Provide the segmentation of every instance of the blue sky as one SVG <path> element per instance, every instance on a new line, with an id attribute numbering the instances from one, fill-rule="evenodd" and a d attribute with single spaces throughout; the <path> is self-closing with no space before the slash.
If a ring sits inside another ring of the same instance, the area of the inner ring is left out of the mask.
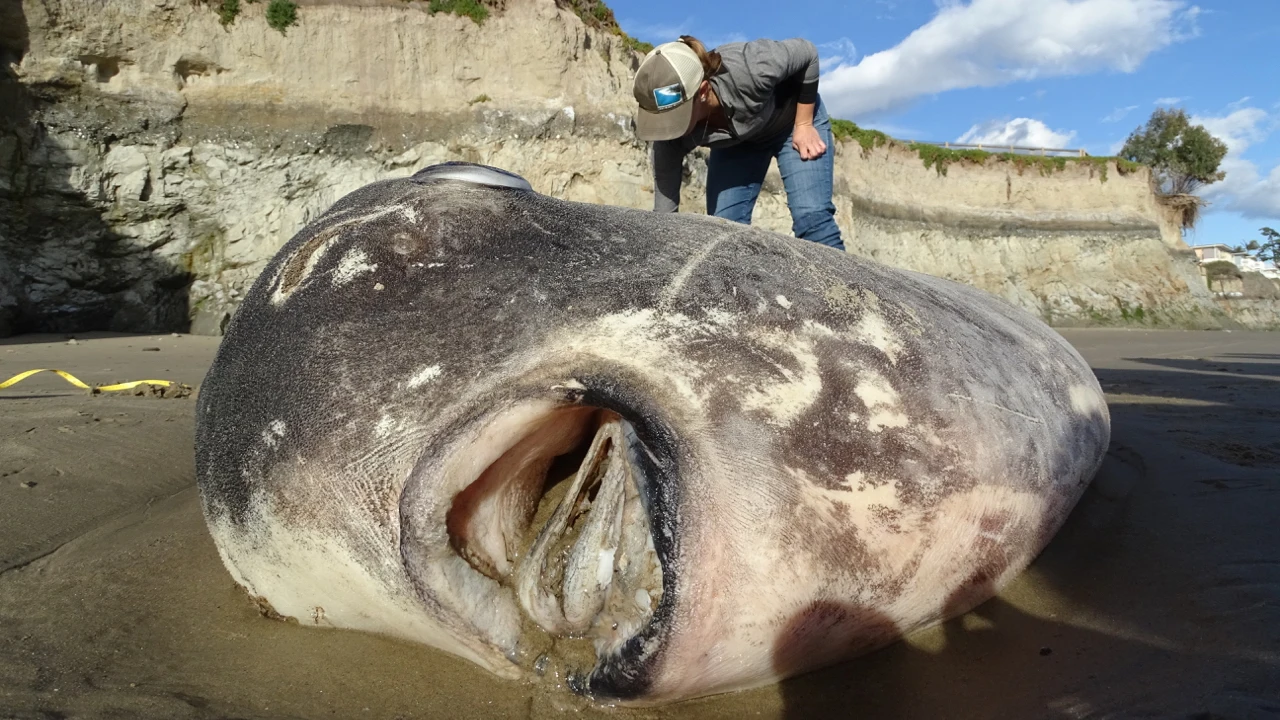
<path id="1" fill-rule="evenodd" d="M 1263 226 L 1280 227 L 1280 0 L 892 0 L 814 0 L 801 6 L 758 0 L 705 0 L 695 3 L 672 0 L 610 0 L 621 27 L 631 35 L 655 44 L 691 33 L 710 45 L 738 39 L 804 37 L 818 45 L 823 57 L 820 90 L 831 114 L 882 130 L 902 139 L 1002 142 L 1084 149 L 1094 155 L 1112 155 L 1158 104 L 1181 107 L 1228 144 L 1227 178 L 1200 193 L 1211 203 L 1187 242 L 1243 244 Z"/>

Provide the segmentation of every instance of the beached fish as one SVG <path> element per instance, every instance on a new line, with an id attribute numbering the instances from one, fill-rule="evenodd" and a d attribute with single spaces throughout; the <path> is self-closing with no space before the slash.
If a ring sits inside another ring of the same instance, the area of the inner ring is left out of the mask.
<path id="1" fill-rule="evenodd" d="M 1025 567 L 1059 528 L 1102 461 L 1111 430 L 1102 392 L 1088 365 L 1061 337 L 1034 317 L 970 286 L 890 267 L 797 239 L 713 218 L 566 202 L 534 192 L 522 178 L 483 165 L 445 164 L 362 188 L 341 199 L 282 248 L 246 295 L 200 391 L 196 437 L 198 477 L 206 518 L 227 569 L 267 613 L 300 622 L 384 633 L 447 650 L 506 678 L 535 677 L 551 668 L 577 668 L 569 686 L 594 698 L 655 704 L 764 684 L 868 651 L 983 602 Z"/>

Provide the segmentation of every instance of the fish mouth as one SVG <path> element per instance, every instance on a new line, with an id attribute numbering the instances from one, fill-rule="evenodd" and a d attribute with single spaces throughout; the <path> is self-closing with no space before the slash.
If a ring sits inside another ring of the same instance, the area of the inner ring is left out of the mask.
<path id="1" fill-rule="evenodd" d="M 615 410 L 587 405 L 560 405 L 521 425 L 515 437 L 506 437 L 508 448 L 454 495 L 445 517 L 449 548 L 473 570 L 499 586 L 487 601 L 515 605 L 522 616 L 518 651 L 506 655 L 544 677 L 551 662 L 557 675 L 573 690 L 588 695 L 627 696 L 641 690 L 653 653 L 636 651 L 654 644 L 640 641 L 654 634 L 654 620 L 665 597 L 663 565 L 654 537 L 655 490 L 651 471 L 653 456 L 638 435 L 636 425 Z"/>

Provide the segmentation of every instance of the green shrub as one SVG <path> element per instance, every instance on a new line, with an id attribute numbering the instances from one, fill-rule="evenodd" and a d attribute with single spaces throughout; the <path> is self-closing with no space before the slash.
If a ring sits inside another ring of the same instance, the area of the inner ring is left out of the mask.
<path id="1" fill-rule="evenodd" d="M 1228 277 L 1239 278 L 1243 277 L 1239 268 L 1233 262 L 1222 260 L 1218 260 L 1208 262 L 1203 264 L 1203 268 L 1207 279 L 1211 280 L 1223 277 Z"/>
<path id="2" fill-rule="evenodd" d="M 1029 167 L 1037 168 L 1041 176 L 1047 176 L 1056 171 L 1065 169 L 1067 161 L 1072 158 L 1062 156 L 1032 155 L 1007 152 L 996 155 L 1002 159 L 1013 164 L 1020 175 Z M 1105 159 L 1099 158 L 1074 158 L 1079 160 L 1092 161 L 1102 160 L 1103 181 L 1105 182 Z"/>
<path id="3" fill-rule="evenodd" d="M 922 143 L 912 143 L 908 147 L 916 151 L 926 169 L 933 168 L 937 174 L 944 176 L 947 174 L 947 166 L 955 162 L 964 161 L 981 164 L 991 157 L 993 153 L 975 149 L 954 149 L 941 146 Z"/>
<path id="4" fill-rule="evenodd" d="M 297 23 L 297 4 L 289 0 L 271 0 L 266 11 L 266 19 L 269 26 L 279 31 L 283 34 L 286 28 Z"/>
<path id="5" fill-rule="evenodd" d="M 655 47 L 650 43 L 641 41 L 623 33 L 621 34 L 627 47 L 632 50 L 644 54 L 648 54 Z"/>
<path id="6" fill-rule="evenodd" d="M 840 119 L 832 119 L 831 124 L 833 137 L 838 140 L 856 140 L 865 151 L 890 143 L 891 138 L 881 131 L 861 128 L 851 121 Z"/>
<path id="7" fill-rule="evenodd" d="M 489 9 L 476 0 L 429 0 L 428 11 L 432 14 L 444 12 L 471 18 L 477 24 L 482 24 L 489 14 Z"/>
<path id="8" fill-rule="evenodd" d="M 239 0 L 221 0 L 217 7 L 217 11 L 220 21 L 223 26 L 228 26 L 233 23 L 240 12 L 240 4 Z"/>
<path id="9" fill-rule="evenodd" d="M 1142 163 L 1128 160 L 1123 158 L 1115 157 L 1114 159 L 1118 170 L 1122 175 L 1126 175 L 1138 170 L 1144 166 Z"/>

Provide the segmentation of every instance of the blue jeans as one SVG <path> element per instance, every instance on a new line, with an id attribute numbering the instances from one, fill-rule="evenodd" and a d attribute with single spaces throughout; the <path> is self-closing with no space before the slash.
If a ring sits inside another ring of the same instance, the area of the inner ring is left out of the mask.
<path id="1" fill-rule="evenodd" d="M 814 111 L 814 126 L 828 149 L 817 158 L 804 161 L 792 145 L 792 132 L 759 142 L 745 142 L 735 146 L 712 150 L 708 160 L 707 213 L 744 224 L 750 224 L 752 213 L 771 160 L 776 158 L 787 195 L 792 219 L 792 232 L 796 237 L 829 246 L 844 251 L 841 232 L 834 219 L 835 207 L 832 200 L 834 165 L 834 146 L 829 117 L 820 97 Z"/>

